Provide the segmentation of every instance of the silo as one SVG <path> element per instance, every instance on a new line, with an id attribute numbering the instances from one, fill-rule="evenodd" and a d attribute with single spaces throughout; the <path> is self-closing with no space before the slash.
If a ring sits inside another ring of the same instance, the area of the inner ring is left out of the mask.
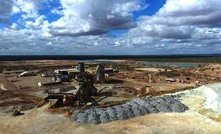
<path id="1" fill-rule="evenodd" d="M 80 62 L 81 63 L 78 63 L 79 70 L 82 74 L 85 70 L 85 68 L 84 63 Z"/>
<path id="2" fill-rule="evenodd" d="M 98 79 L 101 84 L 105 83 L 105 69 L 104 65 L 100 64 L 98 70 Z"/>
<path id="3" fill-rule="evenodd" d="M 148 82 L 151 83 L 152 83 L 152 74 L 148 74 Z"/>

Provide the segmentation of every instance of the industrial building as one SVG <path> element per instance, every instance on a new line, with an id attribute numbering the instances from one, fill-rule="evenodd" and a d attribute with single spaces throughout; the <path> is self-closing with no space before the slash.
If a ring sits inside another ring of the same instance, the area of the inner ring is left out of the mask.
<path id="1" fill-rule="evenodd" d="M 73 69 L 61 69 L 55 70 L 53 71 L 57 74 L 66 75 L 72 78 L 75 78 L 76 75 L 80 73 L 80 71 L 75 68 L 71 68 Z"/>

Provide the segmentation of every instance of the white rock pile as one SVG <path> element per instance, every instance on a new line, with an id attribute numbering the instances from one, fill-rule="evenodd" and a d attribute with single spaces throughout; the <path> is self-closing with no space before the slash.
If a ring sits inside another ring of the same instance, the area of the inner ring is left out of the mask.
<path id="1" fill-rule="evenodd" d="M 179 92 L 172 94 L 175 95 L 180 95 L 178 94 L 185 95 L 191 97 L 192 95 L 194 96 L 198 96 L 205 97 L 205 103 L 204 101 L 203 106 L 207 109 L 211 109 L 215 112 L 220 114 L 221 116 L 221 83 L 214 83 L 216 84 L 204 85 L 195 89 Z"/>

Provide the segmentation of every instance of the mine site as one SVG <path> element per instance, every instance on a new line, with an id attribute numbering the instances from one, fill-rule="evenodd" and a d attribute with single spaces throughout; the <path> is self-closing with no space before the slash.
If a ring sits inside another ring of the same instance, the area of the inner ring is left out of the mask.
<path id="1" fill-rule="evenodd" d="M 0 0 L 0 134 L 221 134 L 221 4 L 221 0 Z"/>
<path id="2" fill-rule="evenodd" d="M 79 133 L 131 133 L 166 134 L 177 133 L 188 134 L 193 133 L 197 134 L 212 133 L 216 134 L 220 133 L 221 127 L 221 82 L 221 65 L 216 63 L 166 62 L 159 62 L 132 60 L 87 60 L 83 61 L 69 60 L 33 60 L 28 61 L 1 61 L 0 88 L 0 133 L 4 134 L 11 133 Z"/>

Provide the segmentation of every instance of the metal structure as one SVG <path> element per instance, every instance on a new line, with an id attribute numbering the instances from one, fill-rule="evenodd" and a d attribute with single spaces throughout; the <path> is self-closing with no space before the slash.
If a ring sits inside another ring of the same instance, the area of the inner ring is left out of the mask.
<path id="1" fill-rule="evenodd" d="M 97 66 L 96 71 L 95 73 L 88 73 L 84 71 L 84 63 L 79 63 L 79 66 L 80 74 L 77 75 L 77 79 L 76 79 L 79 83 L 79 88 L 75 95 L 74 94 L 64 93 L 49 93 L 47 98 L 45 98 L 45 101 L 49 101 L 51 99 L 57 99 L 56 106 L 63 106 L 67 105 L 72 106 L 76 105 L 80 106 L 85 105 L 90 102 L 91 103 L 95 106 L 98 105 L 98 104 L 94 98 L 98 93 L 97 90 L 94 85 L 97 81 L 98 82 L 101 84 L 105 82 L 105 72 L 104 65 L 100 64 Z"/>
<path id="2" fill-rule="evenodd" d="M 49 102 L 50 99 L 56 99 L 57 101 L 55 105 L 55 107 L 68 106 L 72 106 L 76 105 L 80 106 L 85 105 L 89 102 L 91 102 L 94 106 L 98 105 L 98 104 L 93 97 L 97 95 L 97 90 L 94 86 L 94 84 L 96 81 L 96 75 L 94 74 L 90 74 L 85 72 L 78 75 L 78 81 L 80 85 L 79 89 L 78 90 L 75 95 L 71 93 L 51 93 L 49 92 L 47 97 L 45 98 L 45 102 Z"/>
<path id="3" fill-rule="evenodd" d="M 75 93 L 74 101 L 78 101 L 78 105 L 82 105 L 82 104 L 86 105 L 88 102 L 92 102 L 94 104 L 92 105 L 97 105 L 97 103 L 93 97 L 91 96 L 96 96 L 97 94 L 97 90 L 94 86 L 94 84 L 96 81 L 96 75 L 87 73 L 85 72 L 78 76 L 79 80 L 80 87 L 79 88 L 76 94 Z"/>
<path id="4" fill-rule="evenodd" d="M 79 64 L 78 62 L 79 71 L 82 73 L 84 73 L 85 69 L 85 67 L 84 63 L 80 62 Z"/>
<path id="5" fill-rule="evenodd" d="M 101 84 L 105 83 L 105 68 L 103 64 L 99 64 L 96 71 L 97 79 L 99 82 Z"/>

